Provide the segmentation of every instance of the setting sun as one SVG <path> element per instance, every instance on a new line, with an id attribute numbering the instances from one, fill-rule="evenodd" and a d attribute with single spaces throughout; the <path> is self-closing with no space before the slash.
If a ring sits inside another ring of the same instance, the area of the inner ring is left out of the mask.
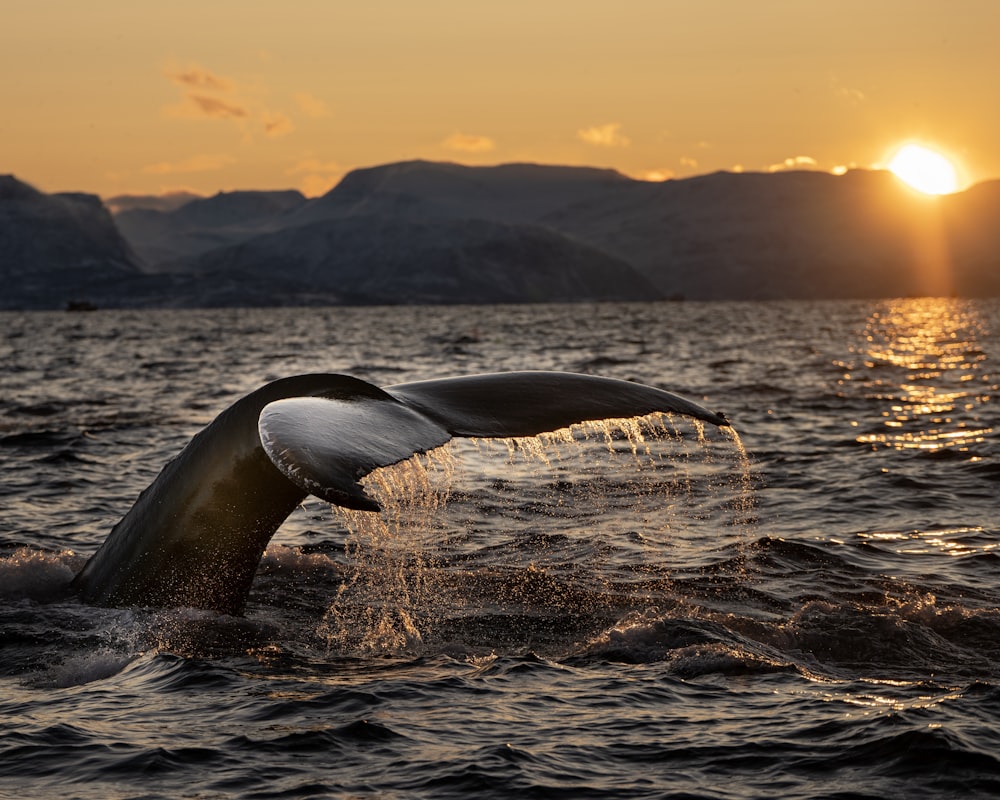
<path id="1" fill-rule="evenodd" d="M 936 195 L 954 193 L 958 188 L 958 179 L 955 167 L 945 156 L 938 152 L 915 144 L 908 144 L 899 149 L 888 164 L 888 169 L 899 178 L 913 188 L 923 193 Z"/>

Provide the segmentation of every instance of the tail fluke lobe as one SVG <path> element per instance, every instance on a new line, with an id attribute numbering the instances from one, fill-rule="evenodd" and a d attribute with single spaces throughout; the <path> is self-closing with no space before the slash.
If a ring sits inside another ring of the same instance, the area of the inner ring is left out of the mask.
<path id="1" fill-rule="evenodd" d="M 394 464 L 413 455 L 442 445 L 452 438 L 451 434 L 435 422 L 391 397 L 353 399 L 345 401 L 335 398 L 306 397 L 282 399 L 265 406 L 259 417 L 259 431 L 262 444 L 269 458 L 286 477 L 305 491 L 336 505 L 359 510 L 379 511 L 378 503 L 368 496 L 357 481 L 377 468 Z"/>
<path id="2" fill-rule="evenodd" d="M 730 425 L 725 416 L 708 410 L 682 396 L 634 382 L 582 374 L 540 371 L 526 371 L 474 375 L 390 386 L 385 391 L 443 426 L 456 436 L 483 437 L 505 437 L 532 436 L 582 422 L 605 419 L 637 417 L 658 412 L 688 416 L 719 426 Z"/>

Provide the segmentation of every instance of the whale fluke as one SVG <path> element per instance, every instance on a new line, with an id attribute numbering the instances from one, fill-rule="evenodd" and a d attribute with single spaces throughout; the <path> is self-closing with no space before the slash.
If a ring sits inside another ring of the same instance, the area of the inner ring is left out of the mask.
<path id="1" fill-rule="evenodd" d="M 726 416 L 708 410 L 679 395 L 634 382 L 582 374 L 546 371 L 515 372 L 482 374 L 417 382 L 387 387 L 386 391 L 398 400 L 443 425 L 453 436 L 486 438 L 532 436 L 582 422 L 606 419 L 636 417 L 658 412 L 679 414 L 700 419 L 718 426 L 729 426 Z"/>
<path id="2" fill-rule="evenodd" d="M 516 372 L 466 376 L 379 387 L 349 376 L 332 374 L 303 375 L 274 381 L 234 403 L 202 431 L 160 473 L 74 579 L 74 588 L 84 601 L 106 605 L 199 607 L 230 614 L 241 613 L 263 550 L 281 523 L 308 494 L 351 509 L 377 511 L 380 507 L 357 482 L 372 471 L 442 445 L 453 437 L 527 437 L 585 421 L 640 416 L 658 412 L 686 415 L 723 427 L 729 420 L 678 395 L 628 381 L 559 372 Z"/>
<path id="3" fill-rule="evenodd" d="M 336 505 L 354 509 L 376 511 L 380 510 L 376 501 L 368 496 L 357 481 L 377 468 L 394 464 L 413 455 L 443 445 L 453 436 L 441 426 L 390 396 L 362 402 L 332 398 L 302 397 L 284 399 L 269 404 L 262 410 L 259 420 L 259 432 L 264 451 L 283 474 L 303 490 Z"/>

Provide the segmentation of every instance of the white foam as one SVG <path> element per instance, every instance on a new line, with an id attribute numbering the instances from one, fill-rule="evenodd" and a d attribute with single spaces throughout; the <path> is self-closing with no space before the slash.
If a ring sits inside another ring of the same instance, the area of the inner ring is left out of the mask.
<path id="1" fill-rule="evenodd" d="M 99 650 L 71 657 L 61 663 L 50 668 L 40 680 L 44 685 L 54 688 L 67 688 L 86 684 L 111 677 L 118 674 L 134 660 L 135 655 L 107 650 Z"/>
<path id="2" fill-rule="evenodd" d="M 271 543 L 267 548 L 262 558 L 261 567 L 266 570 L 291 570 L 297 572 L 319 572 L 338 571 L 339 567 L 334 559 L 323 553 L 310 553 L 304 552 L 298 547 Z"/>
<path id="3" fill-rule="evenodd" d="M 0 558 L 0 596 L 9 599 L 50 600 L 64 596 L 74 575 L 74 570 L 70 562 L 76 559 L 72 552 L 55 553 L 22 547 L 9 556 Z"/>

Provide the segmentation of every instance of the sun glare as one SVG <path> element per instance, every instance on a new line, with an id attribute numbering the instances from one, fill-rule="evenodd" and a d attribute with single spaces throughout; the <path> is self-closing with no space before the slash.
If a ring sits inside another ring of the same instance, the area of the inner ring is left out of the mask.
<path id="1" fill-rule="evenodd" d="M 914 144 L 908 144 L 899 149 L 888 164 L 888 169 L 900 179 L 911 187 L 923 193 L 935 195 L 954 193 L 958 188 L 958 176 L 954 166 L 942 153 Z"/>

